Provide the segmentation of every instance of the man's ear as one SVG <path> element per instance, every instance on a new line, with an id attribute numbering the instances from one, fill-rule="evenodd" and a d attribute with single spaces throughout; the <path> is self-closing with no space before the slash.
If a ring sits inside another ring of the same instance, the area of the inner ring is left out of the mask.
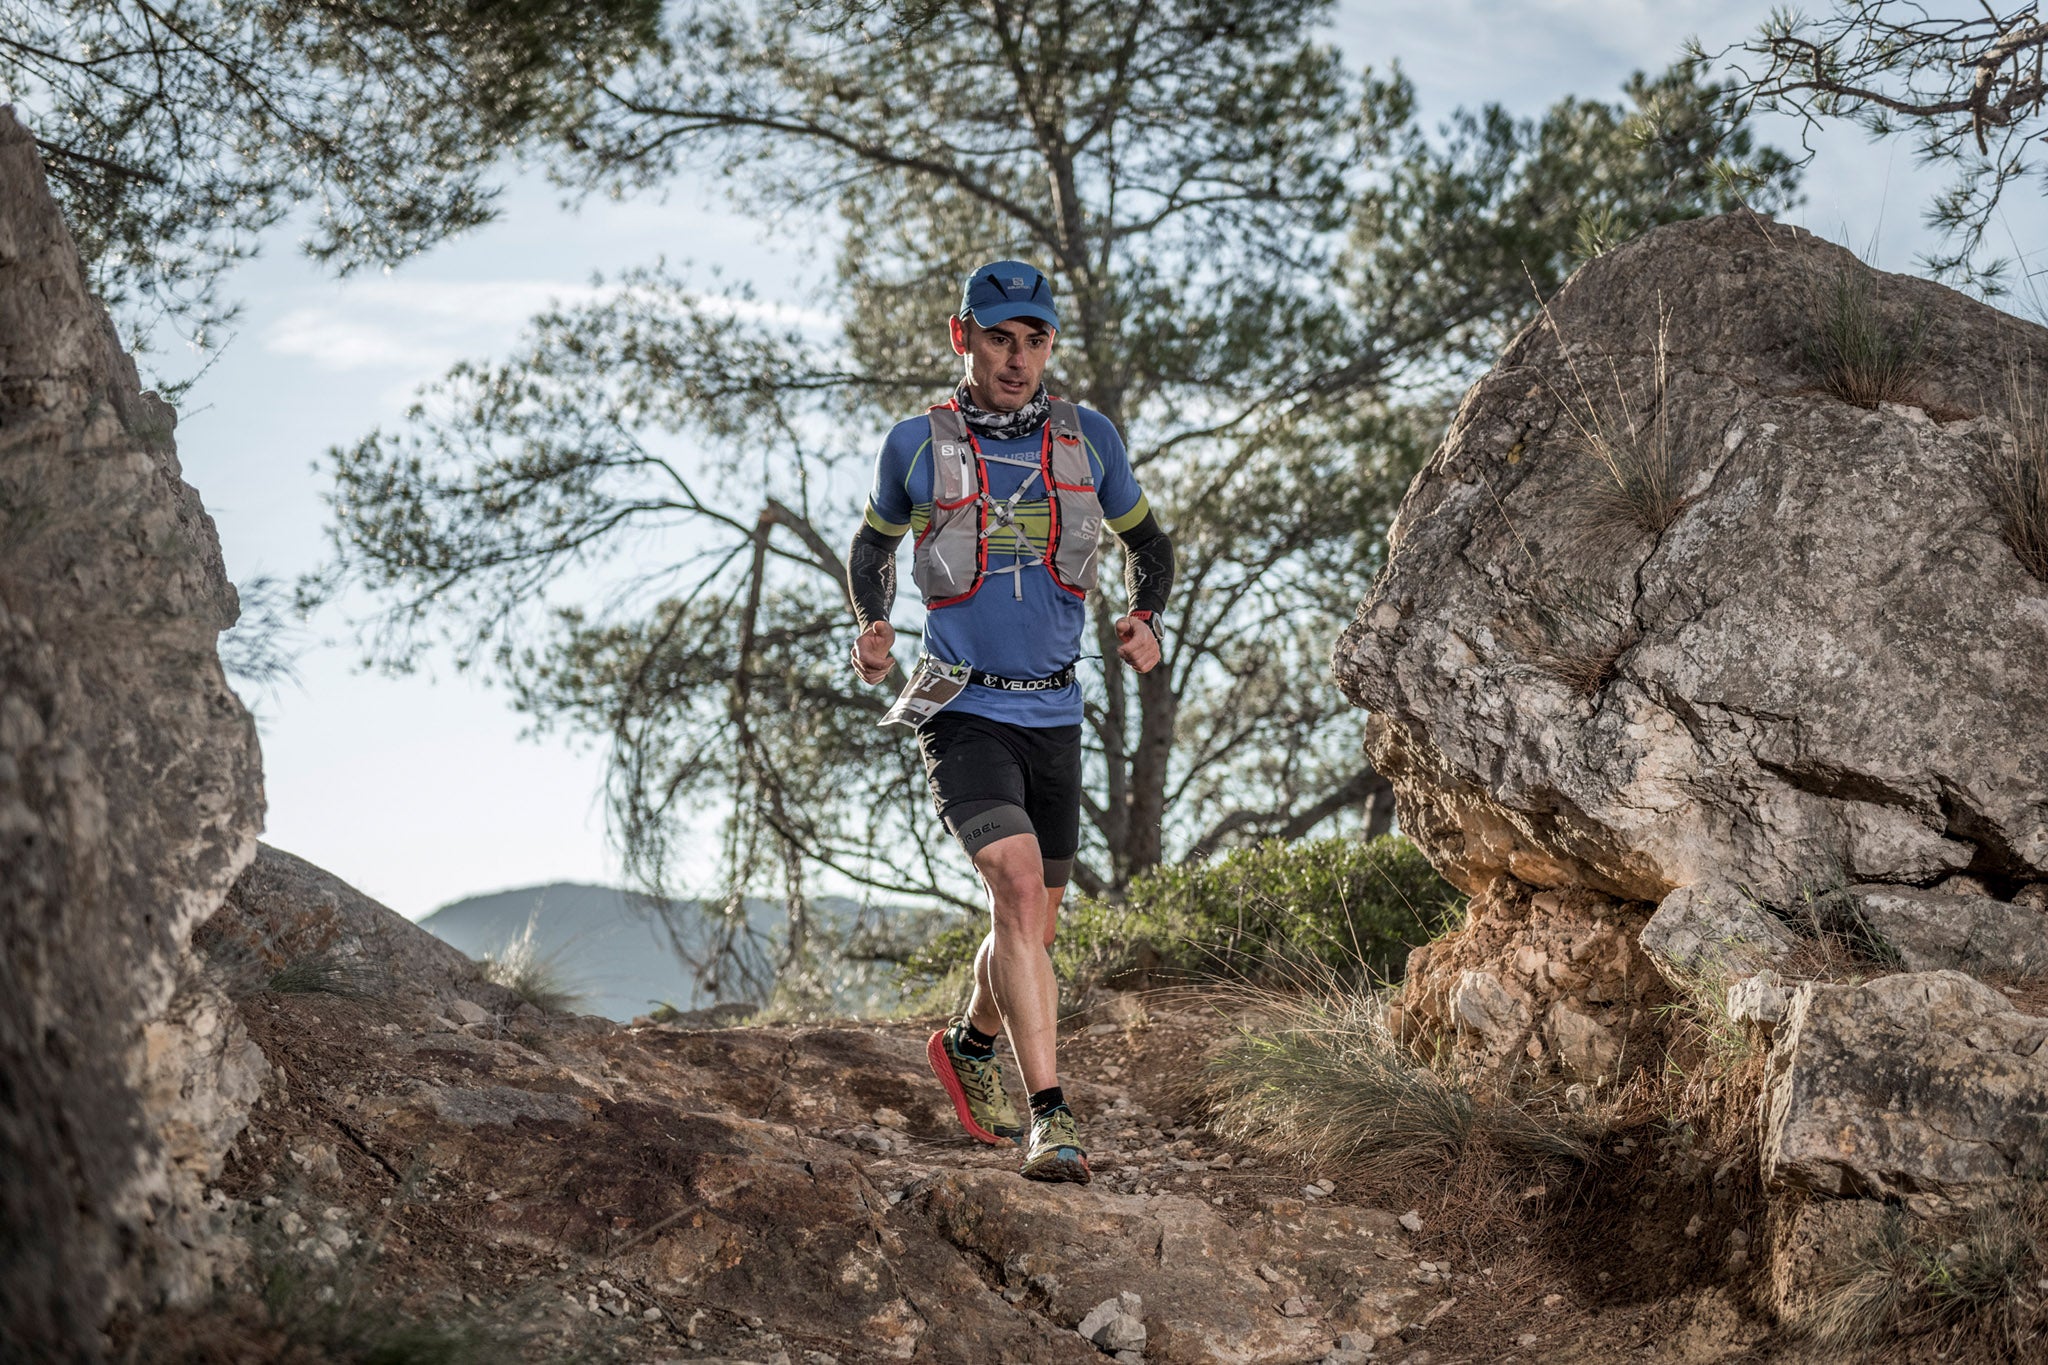
<path id="1" fill-rule="evenodd" d="M 967 353 L 966 339 L 963 322 L 958 316 L 949 316 L 949 332 L 952 348 L 955 354 L 963 355 Z"/>

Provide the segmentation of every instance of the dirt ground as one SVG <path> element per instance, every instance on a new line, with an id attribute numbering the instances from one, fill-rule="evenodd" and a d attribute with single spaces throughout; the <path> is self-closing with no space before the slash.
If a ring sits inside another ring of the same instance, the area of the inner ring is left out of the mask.
<path id="1" fill-rule="evenodd" d="M 1775 1337 L 1752 1307 L 1762 1235 L 1739 1191 L 1745 1173 L 1716 1167 L 1669 1132 L 1619 1138 L 1596 1175 L 1554 1188 L 1421 1179 L 1373 1186 L 1342 1170 L 1310 1170 L 1217 1140 L 1192 1083 L 1232 1023 L 1215 1003 L 1192 995 L 1117 995 L 1064 1023 L 1061 1067 L 1097 1172 L 1092 1186 L 1036 1186 L 1013 1175 L 1017 1155 L 966 1140 L 922 1058 L 934 1020 L 805 1027 L 633 1027 L 525 1008 L 475 1024 L 401 1016 L 374 999 L 259 993 L 241 1002 L 245 1023 L 278 1074 L 219 1182 L 220 1204 L 254 1249 L 246 1280 L 212 1305 L 118 1325 L 118 1358 L 141 1362 L 421 1360 L 842 1362 L 1107 1359 L 1072 1329 L 1091 1306 L 1126 1289 L 1143 1295 L 1147 1361 L 1318 1361 L 1330 1356 L 1418 1365 L 1829 1361 Z"/>

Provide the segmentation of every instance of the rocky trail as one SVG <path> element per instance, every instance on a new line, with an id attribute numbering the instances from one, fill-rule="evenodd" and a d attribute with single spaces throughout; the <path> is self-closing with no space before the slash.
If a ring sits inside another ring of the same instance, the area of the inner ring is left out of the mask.
<path id="1" fill-rule="evenodd" d="M 1097 1172 L 1091 1187 L 1034 1184 L 1015 1175 L 1016 1155 L 965 1139 L 922 1056 L 932 1020 L 722 1028 L 686 1021 L 632 1026 L 542 1011 L 484 980 L 471 962 L 311 866 L 267 848 L 201 936 L 266 1067 L 263 1092 L 204 1202 L 253 1250 L 240 1290 L 192 1310 L 129 1322 L 124 1342 L 132 1360 L 327 1360 L 385 1321 L 476 1332 L 507 1360 L 806 1361 L 1408 1362 L 1758 1359 L 1763 1336 L 1720 1290 L 1649 1296 L 1627 1266 L 1643 1243 L 1558 1249 L 1474 1231 L 1425 1180 L 1401 1198 L 1218 1141 L 1193 1091 L 1204 1054 L 1234 1030 L 1220 1002 L 1193 991 L 1109 995 L 1065 1025 L 1062 1060 Z M 241 990 L 316 951 L 330 973 L 318 991 Z"/>

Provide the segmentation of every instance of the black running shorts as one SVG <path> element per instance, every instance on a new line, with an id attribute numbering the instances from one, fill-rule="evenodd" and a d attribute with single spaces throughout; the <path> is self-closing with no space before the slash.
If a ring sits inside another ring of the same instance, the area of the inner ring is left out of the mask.
<path id="1" fill-rule="evenodd" d="M 942 711 L 919 726 L 918 735 L 928 782 L 939 816 L 972 855 L 992 835 L 1020 832 L 1003 822 L 1014 818 L 1003 806 L 1021 810 L 1039 841 L 1041 857 L 1050 862 L 1073 859 L 1079 844 L 1081 769 L 1080 724 L 1027 728 L 971 714 Z"/>

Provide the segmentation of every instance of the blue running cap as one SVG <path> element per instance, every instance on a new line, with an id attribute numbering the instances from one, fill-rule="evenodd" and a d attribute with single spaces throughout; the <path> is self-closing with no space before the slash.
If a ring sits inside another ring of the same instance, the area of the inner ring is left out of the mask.
<path id="1" fill-rule="evenodd" d="M 1051 283 L 1041 271 L 1025 262 L 1006 260 L 983 265 L 971 274 L 964 285 L 959 315 L 987 328 L 1016 318 L 1028 318 L 1041 321 L 1056 331 L 1060 325 Z"/>

